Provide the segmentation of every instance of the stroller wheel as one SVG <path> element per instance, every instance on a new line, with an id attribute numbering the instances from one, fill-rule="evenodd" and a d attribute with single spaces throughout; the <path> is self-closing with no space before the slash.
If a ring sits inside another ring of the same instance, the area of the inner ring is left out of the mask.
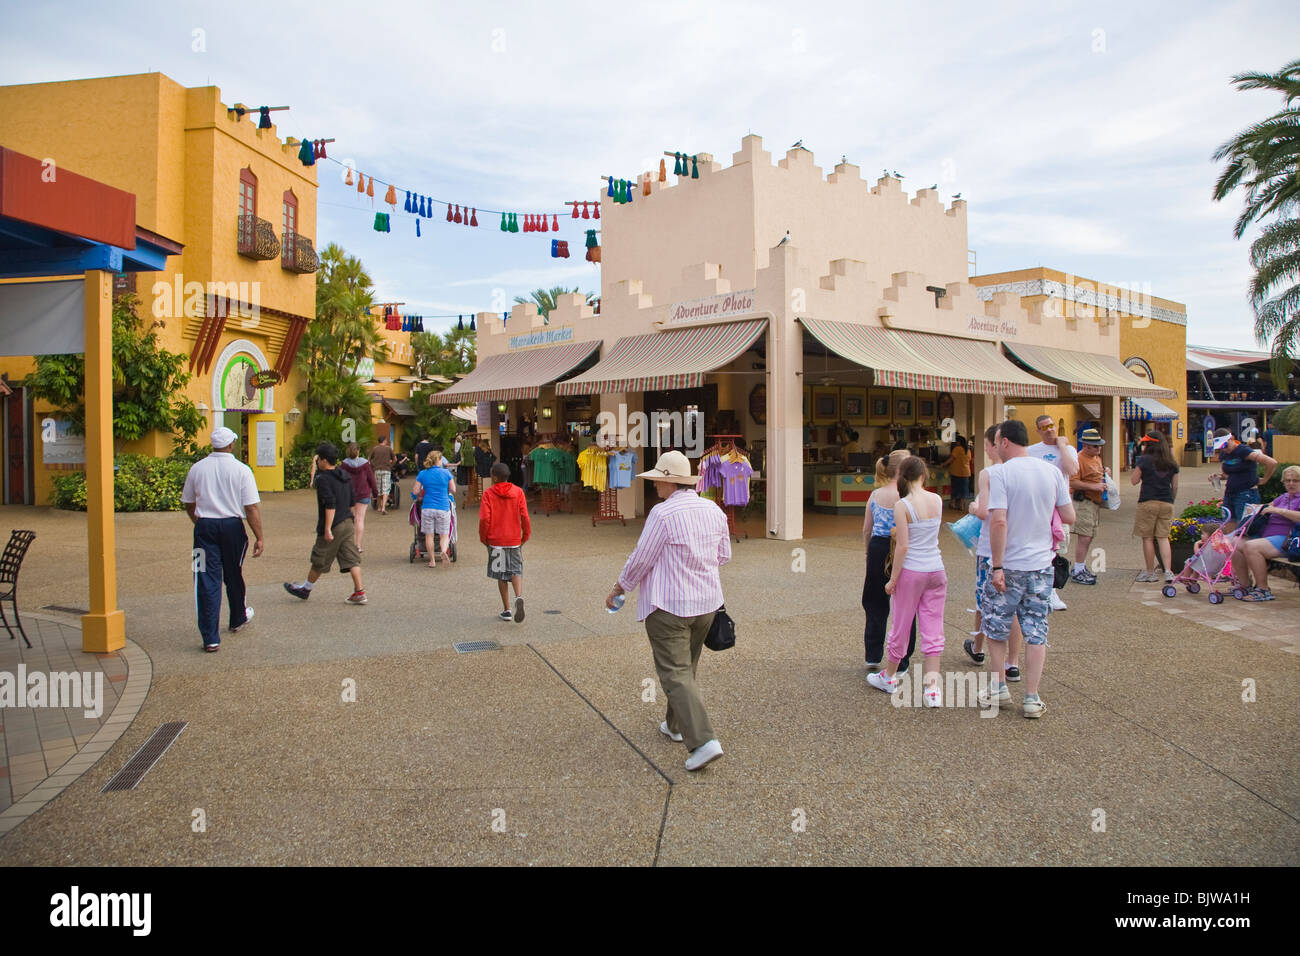
<path id="1" fill-rule="evenodd" d="M 1199 593 L 1201 589 L 1199 582 L 1190 582 L 1187 586 L 1187 592 L 1193 595 Z"/>
<path id="2" fill-rule="evenodd" d="M 1213 605 L 1221 604 L 1224 600 L 1223 595 L 1216 591 L 1214 591 L 1209 594 L 1209 602 Z"/>
<path id="3" fill-rule="evenodd" d="M 417 547 L 413 541 L 410 547 L 409 563 L 414 563 L 416 559 L 417 553 Z"/>
<path id="4" fill-rule="evenodd" d="M 1245 589 L 1239 587 L 1234 587 L 1232 593 L 1234 597 L 1239 600 L 1243 599 L 1245 595 Z"/>
<path id="5" fill-rule="evenodd" d="M 1175 588 L 1171 585 L 1166 585 L 1162 590 L 1163 595 L 1167 598 L 1174 598 L 1177 592 Z"/>
<path id="6" fill-rule="evenodd" d="M 454 543 L 448 546 L 447 552 L 450 559 L 454 564 L 457 560 L 457 550 Z"/>

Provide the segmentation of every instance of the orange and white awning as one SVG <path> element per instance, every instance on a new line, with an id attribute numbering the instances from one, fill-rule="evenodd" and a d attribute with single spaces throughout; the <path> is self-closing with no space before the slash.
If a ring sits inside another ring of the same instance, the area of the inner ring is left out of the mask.
<path id="1" fill-rule="evenodd" d="M 1156 385 L 1130 371 L 1116 358 L 1099 354 L 1004 342 L 1004 346 L 1019 360 L 1040 374 L 1064 383 L 1073 395 L 1092 395 L 1162 399 L 1177 398 L 1177 392 Z"/>
<path id="2" fill-rule="evenodd" d="M 878 386 L 976 394 L 996 394 L 1008 397 L 1052 399 L 1056 396 L 1056 387 L 1022 370 L 1004 357 L 993 342 L 815 318 L 800 318 L 801 323 L 826 347 L 842 357 L 872 370 Z"/>
<path id="3" fill-rule="evenodd" d="M 557 384 L 556 395 L 579 395 L 691 388 L 702 386 L 705 374 L 728 364 L 748 349 L 766 329 L 766 318 L 742 321 L 690 327 L 621 338 L 614 345 L 608 355 L 587 372 Z"/>
<path id="4" fill-rule="evenodd" d="M 431 396 L 431 404 L 456 405 L 486 401 L 506 401 L 539 397 L 542 388 L 558 380 L 583 363 L 600 348 L 603 340 L 592 340 L 510 352 L 481 359 L 475 369 L 457 383 Z"/>

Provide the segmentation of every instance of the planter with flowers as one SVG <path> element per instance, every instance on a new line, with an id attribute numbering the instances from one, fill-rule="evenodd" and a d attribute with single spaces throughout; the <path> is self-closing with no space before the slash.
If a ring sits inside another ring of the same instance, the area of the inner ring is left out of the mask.
<path id="1" fill-rule="evenodd" d="M 1219 523 L 1227 519 L 1222 512 L 1222 503 L 1220 499 L 1208 499 L 1193 503 L 1183 510 L 1179 517 L 1172 520 L 1170 530 L 1171 562 L 1175 571 L 1181 570 L 1187 560 L 1192 556 L 1196 542 L 1200 540 L 1203 524 L 1212 523 Z M 1157 551 L 1157 560 L 1160 564 L 1159 555 Z"/>

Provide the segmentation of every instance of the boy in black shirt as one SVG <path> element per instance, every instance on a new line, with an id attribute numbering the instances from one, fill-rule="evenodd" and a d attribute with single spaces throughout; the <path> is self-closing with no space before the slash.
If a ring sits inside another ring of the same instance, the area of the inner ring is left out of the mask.
<path id="1" fill-rule="evenodd" d="M 297 584 L 284 582 L 285 590 L 303 600 L 309 599 L 314 583 L 337 561 L 341 573 L 351 573 L 355 590 L 346 602 L 359 605 L 366 604 L 367 599 L 362 582 L 360 556 L 355 544 L 351 511 L 353 500 L 350 478 L 336 468 L 340 453 L 334 444 L 326 442 L 318 446 L 316 456 L 317 476 L 315 482 L 318 506 L 317 538 L 310 557 L 311 567 L 306 580 Z"/>

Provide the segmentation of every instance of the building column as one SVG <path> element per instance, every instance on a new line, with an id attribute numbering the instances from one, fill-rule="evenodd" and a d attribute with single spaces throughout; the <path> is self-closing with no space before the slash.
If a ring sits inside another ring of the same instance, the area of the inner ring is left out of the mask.
<path id="1" fill-rule="evenodd" d="M 768 370 L 767 386 L 768 404 L 767 420 L 766 501 L 767 536 L 781 540 L 800 540 L 803 536 L 803 484 L 802 397 L 803 371 L 802 326 L 784 314 L 769 319 L 767 362 Z"/>
<path id="2" fill-rule="evenodd" d="M 636 474 L 647 469 L 647 452 L 654 444 L 647 426 L 635 430 L 641 434 L 632 434 L 634 421 L 639 421 L 644 408 L 644 393 L 633 393 L 600 393 L 599 398 L 599 410 L 596 421 L 598 435 L 607 435 L 610 439 L 624 442 L 637 454 Z M 630 487 L 616 490 L 617 511 L 625 518 L 642 517 L 645 513 L 645 482 L 633 479 Z"/>
<path id="3" fill-rule="evenodd" d="M 106 653 L 121 649 L 125 643 L 125 614 L 116 605 L 116 574 L 112 404 L 112 275 L 104 270 L 86 271 L 84 294 L 85 336 L 85 425 L 88 547 L 89 613 L 82 616 L 83 652 Z"/>
<path id="4" fill-rule="evenodd" d="M 1101 436 L 1105 441 L 1102 454 L 1104 465 L 1109 468 L 1112 476 L 1118 480 L 1123 452 L 1123 424 L 1121 416 L 1121 397 L 1102 397 L 1100 402 L 1102 411 Z"/>

